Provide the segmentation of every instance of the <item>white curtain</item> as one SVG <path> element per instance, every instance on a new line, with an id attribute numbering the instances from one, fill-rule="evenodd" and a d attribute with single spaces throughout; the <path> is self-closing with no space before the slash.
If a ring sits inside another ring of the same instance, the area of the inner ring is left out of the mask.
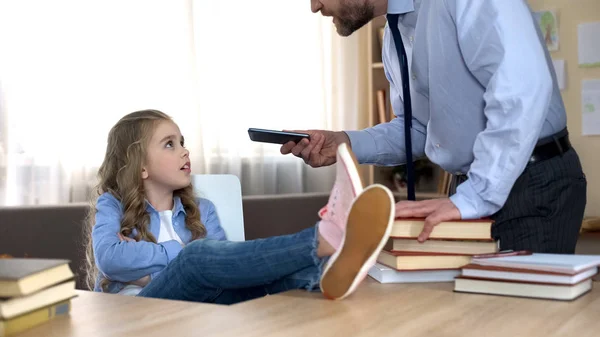
<path id="1" fill-rule="evenodd" d="M 192 157 L 193 174 L 232 173 L 241 178 L 244 194 L 273 194 L 329 191 L 334 179 L 334 168 L 310 169 L 298 158 L 279 155 L 279 146 L 251 142 L 246 134 L 249 127 L 281 129 L 321 128 L 330 129 L 356 128 L 360 123 L 360 112 L 364 105 L 360 91 L 360 56 L 344 56 L 347 52 L 359 54 L 360 34 L 342 41 L 333 33 L 331 23 L 310 12 L 308 2 L 284 1 L 127 0 L 80 1 L 72 0 L 2 0 L 0 6 L 0 205 L 61 203 L 85 200 L 95 181 L 95 173 L 103 157 L 109 128 L 122 116 L 132 111 L 149 108 L 162 110 L 173 117 L 182 130 Z"/>

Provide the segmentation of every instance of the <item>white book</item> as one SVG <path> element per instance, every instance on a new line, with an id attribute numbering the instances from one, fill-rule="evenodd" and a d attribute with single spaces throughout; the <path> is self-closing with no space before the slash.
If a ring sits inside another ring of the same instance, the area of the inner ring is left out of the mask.
<path id="1" fill-rule="evenodd" d="M 573 275 L 590 268 L 597 267 L 600 263 L 600 255 L 583 255 L 561 254 L 554 254 L 532 253 L 534 254 L 489 258 L 473 258 L 471 263 L 486 266 L 491 266 L 512 268 L 536 270 L 569 274 Z"/>
<path id="2" fill-rule="evenodd" d="M 378 263 L 377 263 L 369 270 L 368 275 L 381 283 L 416 283 L 439 282 L 453 282 L 455 278 L 460 275 L 460 270 L 432 270 L 398 271 Z"/>

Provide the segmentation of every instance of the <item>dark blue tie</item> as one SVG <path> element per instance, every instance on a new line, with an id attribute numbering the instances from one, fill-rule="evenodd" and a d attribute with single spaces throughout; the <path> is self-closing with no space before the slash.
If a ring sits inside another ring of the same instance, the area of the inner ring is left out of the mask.
<path id="1" fill-rule="evenodd" d="M 407 186 L 407 200 L 416 200 L 415 193 L 414 165 L 412 155 L 412 142 L 411 138 L 412 112 L 408 68 L 408 61 L 407 56 L 400 34 L 398 27 L 398 22 L 399 14 L 387 14 L 388 24 L 392 33 L 400 65 L 401 73 L 403 97 L 404 109 L 404 128 L 405 138 L 406 160 Z"/>

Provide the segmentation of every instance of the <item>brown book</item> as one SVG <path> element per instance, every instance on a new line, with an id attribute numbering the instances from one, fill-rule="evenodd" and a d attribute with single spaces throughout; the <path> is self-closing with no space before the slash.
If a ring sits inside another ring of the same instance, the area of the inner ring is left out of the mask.
<path id="1" fill-rule="evenodd" d="M 498 243 L 492 239 L 488 240 L 452 240 L 430 239 L 422 243 L 418 242 L 416 239 L 392 238 L 392 242 L 390 250 L 395 251 L 409 251 L 414 252 L 437 253 L 469 254 L 473 255 L 480 254 L 494 253 L 498 252 Z"/>
<path id="2" fill-rule="evenodd" d="M 10 297 L 27 295 L 60 282 L 72 279 L 74 276 L 68 264 L 69 260 L 53 259 L 15 258 L 9 258 L 5 259 L 0 259 L 0 297 Z"/>
<path id="3" fill-rule="evenodd" d="M 448 187 L 450 183 L 450 174 L 444 170 L 440 168 L 440 175 L 438 183 L 438 189 L 437 187 L 438 194 L 448 195 Z"/>
<path id="4" fill-rule="evenodd" d="M 573 300 L 591 290 L 592 286 L 592 281 L 590 278 L 583 280 L 578 283 L 573 285 L 541 283 L 479 279 L 463 277 L 456 277 L 454 291 L 460 292 L 509 296 L 535 298 L 562 300 Z"/>
<path id="5" fill-rule="evenodd" d="M 457 269 L 470 263 L 472 256 L 470 255 L 458 254 L 445 254 L 418 252 L 411 252 L 387 251 L 383 250 L 379 255 L 376 262 L 398 270 L 428 270 L 451 269 Z"/>
<path id="6" fill-rule="evenodd" d="M 478 219 L 474 220 L 459 220 L 443 222 L 434 227 L 429 238 L 446 239 L 479 240 L 487 240 L 491 239 L 491 227 L 494 221 L 490 219 Z M 397 218 L 394 222 L 390 237 L 399 238 L 417 238 L 424 226 L 425 218 Z"/>

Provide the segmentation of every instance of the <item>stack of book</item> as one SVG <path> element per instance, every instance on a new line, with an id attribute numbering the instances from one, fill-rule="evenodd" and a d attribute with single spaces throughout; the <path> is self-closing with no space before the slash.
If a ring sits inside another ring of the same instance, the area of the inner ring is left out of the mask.
<path id="1" fill-rule="evenodd" d="M 456 278 L 454 291 L 461 292 L 547 299 L 562 300 L 574 300 L 592 289 L 592 277 L 597 274 L 600 263 L 600 255 L 576 255 L 531 253 L 520 255 L 486 258 L 474 258 L 471 263 L 461 269 L 461 275 Z"/>
<path id="2" fill-rule="evenodd" d="M 473 256 L 498 252 L 498 243 L 491 238 L 491 230 L 492 220 L 466 220 L 443 222 L 435 226 L 428 240 L 422 243 L 418 242 L 417 238 L 424 226 L 424 219 L 395 219 L 390 240 L 378 257 L 377 262 L 369 271 L 369 276 L 382 283 L 440 282 L 452 282 L 460 273 L 460 268 L 470 263 Z"/>
<path id="3" fill-rule="evenodd" d="M 60 316 L 67 316 L 70 311 L 70 300 L 76 295 L 74 277 L 67 260 L 20 258 L 2 258 L 0 262 L 0 337 L 10 336 L 38 325 Z"/>

